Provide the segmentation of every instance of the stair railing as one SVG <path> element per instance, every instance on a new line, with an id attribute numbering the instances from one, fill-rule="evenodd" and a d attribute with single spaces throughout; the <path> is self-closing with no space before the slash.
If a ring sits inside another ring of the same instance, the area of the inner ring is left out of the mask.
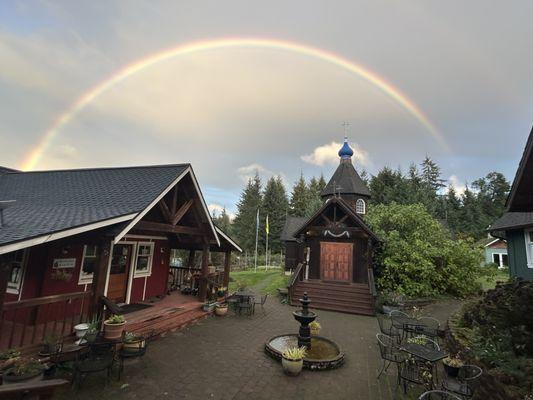
<path id="1" fill-rule="evenodd" d="M 370 294 L 375 298 L 377 295 L 377 291 L 374 277 L 373 268 L 369 268 L 367 269 L 368 273 L 368 282 Z"/>
<path id="2" fill-rule="evenodd" d="M 299 263 L 293 272 L 289 279 L 287 287 L 288 287 L 289 301 L 291 301 L 294 288 L 295 285 L 298 280 L 301 280 L 301 275 L 304 268 L 303 268 L 305 264 L 303 263 Z"/>

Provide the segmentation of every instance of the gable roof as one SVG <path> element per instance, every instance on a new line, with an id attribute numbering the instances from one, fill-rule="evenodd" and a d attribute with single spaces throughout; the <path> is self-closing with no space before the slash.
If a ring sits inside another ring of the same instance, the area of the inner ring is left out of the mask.
<path id="1" fill-rule="evenodd" d="M 336 193 L 345 194 L 357 194 L 365 196 L 370 196 L 370 192 L 366 185 L 355 169 L 350 159 L 342 159 L 339 165 L 331 178 L 321 193 L 322 197 L 333 195 Z"/>
<path id="2" fill-rule="evenodd" d="M 232 238 L 221 229 L 217 226 L 215 226 L 215 228 L 216 232 L 220 235 L 223 241 L 225 241 L 232 247 L 238 251 L 242 253 L 243 250 L 242 249 Z"/>
<path id="3" fill-rule="evenodd" d="M 347 214 L 372 238 L 377 241 L 381 241 L 379 238 L 370 228 L 364 221 L 343 199 L 339 197 L 332 197 L 325 202 L 304 224 L 294 232 L 294 237 L 300 235 L 307 227 L 312 222 L 319 216 L 324 212 L 324 210 L 334 204 L 339 205 L 343 211 Z"/>
<path id="4" fill-rule="evenodd" d="M 533 127 L 530 133 L 511 188 L 507 201 L 507 211 L 514 212 L 529 212 L 533 211 Z"/>
<path id="5" fill-rule="evenodd" d="M 12 206 L 4 210 L 4 225 L 0 229 L 0 254 L 52 240 L 127 221 L 135 221 L 138 216 L 146 212 L 185 175 L 190 174 L 196 185 L 196 180 L 190 164 L 169 165 L 48 171 L 7 173 L 0 175 L 0 200 L 16 200 Z M 214 235 L 218 243 L 218 237 L 210 217 L 208 217 Z M 208 216 L 210 216 L 200 191 L 199 196 Z M 131 222 L 121 232 L 119 236 L 125 234 L 130 227 Z"/>
<path id="6" fill-rule="evenodd" d="M 298 240 L 294 237 L 294 233 L 302 226 L 307 222 L 308 218 L 304 217 L 287 216 L 286 221 L 285 219 L 285 224 L 281 233 L 280 238 L 283 241 L 294 241 Z"/>
<path id="7" fill-rule="evenodd" d="M 489 231 L 493 234 L 498 231 L 503 231 L 513 229 L 517 229 L 529 227 L 533 226 L 533 212 L 506 212 L 497 220 L 489 227 Z M 498 237 L 502 236 L 501 233 L 494 235 Z"/>
<path id="8" fill-rule="evenodd" d="M 20 172 L 19 171 L 14 169 L 2 166 L 0 166 L 0 174 L 16 172 Z"/>

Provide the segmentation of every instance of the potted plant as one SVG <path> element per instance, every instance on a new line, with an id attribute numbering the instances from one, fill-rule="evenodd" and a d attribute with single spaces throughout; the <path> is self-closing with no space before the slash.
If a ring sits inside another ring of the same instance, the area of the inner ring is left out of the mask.
<path id="1" fill-rule="evenodd" d="M 104 321 L 104 338 L 109 339 L 120 339 L 123 333 L 126 321 L 122 315 L 113 314 L 108 319 Z"/>
<path id="2" fill-rule="evenodd" d="M 456 356 L 449 356 L 445 358 L 444 357 L 443 362 L 444 368 L 448 376 L 453 377 L 457 377 L 460 369 L 464 364 L 462 360 Z"/>
<path id="3" fill-rule="evenodd" d="M 43 347 L 41 351 L 42 354 L 48 355 L 57 353 L 61 351 L 62 345 L 62 341 L 56 334 L 52 333 L 45 335 L 45 336 L 43 340 Z"/>
<path id="4" fill-rule="evenodd" d="M 227 314 L 228 310 L 228 304 L 225 302 L 221 303 L 218 303 L 215 308 L 215 314 L 218 316 L 224 316 Z"/>
<path id="5" fill-rule="evenodd" d="M 219 287 L 217 291 L 217 300 L 220 304 L 221 303 L 225 301 L 226 291 L 227 289 L 224 287 Z"/>
<path id="6" fill-rule="evenodd" d="M 3 384 L 27 383 L 30 382 L 39 381 L 43 379 L 44 366 L 37 360 L 30 358 L 18 358 L 15 362 L 11 368 L 7 369 L 3 375 Z"/>
<path id="7" fill-rule="evenodd" d="M 0 353 L 0 371 L 6 370 L 12 366 L 20 356 L 22 354 L 17 350 L 13 348 L 9 349 L 4 352 Z"/>
<path id="8" fill-rule="evenodd" d="M 146 346 L 146 342 L 144 338 L 135 334 L 131 332 L 127 332 L 124 334 L 123 343 L 123 349 L 127 351 L 138 351 L 142 349 Z"/>
<path id="9" fill-rule="evenodd" d="M 320 323 L 316 321 L 312 321 L 309 325 L 311 331 L 311 335 L 317 336 L 320 333 L 321 327 Z"/>
<path id="10" fill-rule="evenodd" d="M 89 324 L 88 322 L 88 328 L 83 337 L 83 340 L 86 342 L 91 343 L 95 341 L 100 331 L 100 322 L 98 319 L 94 318 Z"/>
<path id="11" fill-rule="evenodd" d="M 382 309 L 384 314 L 389 315 L 392 311 L 399 310 L 401 304 L 403 299 L 403 296 L 397 293 L 391 292 L 387 292 L 389 293 L 384 293 L 381 300 L 382 304 Z"/>
<path id="12" fill-rule="evenodd" d="M 303 367 L 303 359 L 306 354 L 306 348 L 302 346 L 303 347 L 291 347 L 286 349 L 282 354 L 282 365 L 283 369 L 286 374 L 291 376 L 295 376 L 299 375 Z"/>

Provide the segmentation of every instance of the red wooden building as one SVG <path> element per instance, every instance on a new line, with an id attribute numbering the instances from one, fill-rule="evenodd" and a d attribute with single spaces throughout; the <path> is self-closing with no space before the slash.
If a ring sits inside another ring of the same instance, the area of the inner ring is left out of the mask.
<path id="1" fill-rule="evenodd" d="M 75 323 L 86 320 L 102 310 L 101 298 L 105 296 L 120 305 L 140 303 L 155 305 L 150 314 L 160 312 L 170 325 L 187 303 L 197 313 L 213 288 L 228 285 L 231 253 L 241 249 L 230 237 L 214 226 L 191 165 L 174 165 L 31 172 L 20 172 L 0 168 L 0 348 L 38 343 L 49 330 L 69 335 Z M 181 267 L 183 271 L 192 272 L 198 288 L 198 298 L 186 297 L 175 293 L 168 297 L 169 280 L 181 277 L 179 268 L 169 272 L 171 253 L 178 249 L 188 251 L 188 264 Z M 222 266 L 210 266 L 210 252 L 221 252 L 226 255 Z M 141 319 L 132 316 L 131 320 L 140 323 Z M 156 300 L 165 305 L 164 309 L 158 306 Z"/>
<path id="2" fill-rule="evenodd" d="M 292 304 L 297 305 L 300 298 L 306 290 L 315 308 L 370 315 L 374 314 L 374 304 L 375 290 L 372 257 L 373 247 L 379 240 L 369 227 L 363 222 L 370 193 L 364 182 L 355 170 L 351 160 L 353 153 L 346 140 L 339 153 L 340 165 L 322 192 L 323 206 L 309 218 L 300 218 L 288 217 L 282 235 L 286 248 L 286 269 L 293 271 L 289 292 Z"/>

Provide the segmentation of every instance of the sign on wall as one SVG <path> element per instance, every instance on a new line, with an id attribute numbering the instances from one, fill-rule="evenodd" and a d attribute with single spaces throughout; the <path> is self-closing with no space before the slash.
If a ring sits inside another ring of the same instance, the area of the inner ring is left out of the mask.
<path id="1" fill-rule="evenodd" d="M 54 259 L 53 264 L 53 269 L 68 269 L 75 268 L 76 260 L 75 258 L 66 258 L 62 259 Z"/>

